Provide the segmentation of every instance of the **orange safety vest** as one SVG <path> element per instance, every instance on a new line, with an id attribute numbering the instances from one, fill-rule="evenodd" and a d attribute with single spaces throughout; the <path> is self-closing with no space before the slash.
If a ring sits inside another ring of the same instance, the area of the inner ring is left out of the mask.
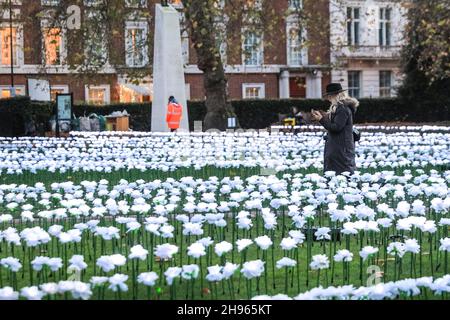
<path id="1" fill-rule="evenodd" d="M 170 129 L 178 129 L 180 125 L 180 121 L 182 116 L 182 108 L 181 104 L 175 103 L 169 103 L 167 111 L 166 121 Z"/>

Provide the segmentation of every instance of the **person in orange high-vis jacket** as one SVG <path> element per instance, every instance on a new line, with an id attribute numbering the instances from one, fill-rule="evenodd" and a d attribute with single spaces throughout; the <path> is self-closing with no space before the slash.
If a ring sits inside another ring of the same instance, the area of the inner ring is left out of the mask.
<path id="1" fill-rule="evenodd" d="M 180 126 L 180 122 L 182 117 L 182 112 L 183 108 L 181 104 L 178 103 L 176 99 L 172 96 L 169 99 L 169 101 L 167 109 L 166 121 L 168 126 L 171 131 L 172 132 L 176 131 Z"/>

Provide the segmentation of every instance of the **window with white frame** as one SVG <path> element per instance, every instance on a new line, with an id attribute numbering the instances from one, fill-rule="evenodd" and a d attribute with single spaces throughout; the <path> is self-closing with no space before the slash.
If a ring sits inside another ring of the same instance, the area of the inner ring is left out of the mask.
<path id="1" fill-rule="evenodd" d="M 19 35 L 17 27 L 13 27 L 11 30 L 9 27 L 0 27 L 0 35 L 1 57 L 1 65 L 11 65 L 11 56 L 13 60 L 14 65 L 18 65 L 18 56 L 17 47 L 18 39 Z M 12 37 L 12 56 L 11 55 L 11 35 Z"/>
<path id="2" fill-rule="evenodd" d="M 60 4 L 60 0 L 41 0 L 41 5 L 44 6 L 56 6 Z"/>
<path id="3" fill-rule="evenodd" d="M 11 91 L 11 87 L 9 86 L 0 86 L 0 98 L 8 98 L 12 97 Z M 25 86 L 14 86 L 16 96 L 20 96 L 25 95 Z"/>
<path id="4" fill-rule="evenodd" d="M 348 71 L 348 92 L 351 97 L 358 98 L 360 97 L 361 89 L 361 72 L 359 71 Z"/>
<path id="5" fill-rule="evenodd" d="M 261 34 L 254 31 L 244 31 L 243 52 L 243 59 L 244 65 L 249 66 L 258 66 L 262 65 L 263 61 L 263 42 Z"/>
<path id="6" fill-rule="evenodd" d="M 55 27 L 48 28 L 44 27 L 42 30 L 42 35 L 43 39 L 42 44 L 43 44 L 44 60 L 45 65 L 61 65 L 63 58 L 63 32 L 61 28 Z"/>
<path id="7" fill-rule="evenodd" d="M 132 67 L 141 67 L 145 66 L 148 62 L 148 55 L 147 34 L 148 26 L 146 22 L 127 22 L 125 35 L 126 39 L 125 43 L 126 45 L 126 62 L 127 66 Z"/>
<path id="8" fill-rule="evenodd" d="M 265 84 L 263 83 L 245 83 L 242 85 L 243 97 L 245 99 L 261 99 L 265 98 Z"/>
<path id="9" fill-rule="evenodd" d="M 147 0 L 126 0 L 125 3 L 127 7 L 134 8 L 146 8 L 147 6 Z"/>
<path id="10" fill-rule="evenodd" d="M 85 98 L 89 104 L 97 105 L 101 105 L 110 103 L 110 86 L 108 85 L 86 85 L 85 90 Z"/>
<path id="11" fill-rule="evenodd" d="M 390 46 L 391 44 L 391 8 L 380 8 L 379 15 L 380 22 L 379 29 L 379 45 L 382 46 Z"/>
<path id="12" fill-rule="evenodd" d="M 305 63 L 304 59 L 306 58 L 305 49 L 306 49 L 303 45 L 304 37 L 303 39 L 302 31 L 298 24 L 288 23 L 287 26 L 287 55 L 288 65 L 295 66 L 299 66 Z"/>
<path id="13" fill-rule="evenodd" d="M 302 0 L 289 0 L 288 2 L 289 10 L 296 11 L 297 11 L 302 8 Z"/>
<path id="14" fill-rule="evenodd" d="M 102 18 L 99 12 L 95 11 L 89 11 L 87 15 L 87 19 L 89 19 L 89 28 L 84 28 L 85 36 L 84 35 L 86 63 L 87 65 L 100 66 L 107 64 L 108 60 L 108 51 L 106 39 L 106 27 Z"/>
<path id="15" fill-rule="evenodd" d="M 379 72 L 379 93 L 380 97 L 391 97 L 392 93 L 392 72 L 389 70 L 383 70 Z"/>
<path id="16" fill-rule="evenodd" d="M 360 39 L 360 8 L 358 7 L 347 7 L 347 44 L 350 45 L 359 45 Z"/>
<path id="17" fill-rule="evenodd" d="M 51 99 L 52 101 L 56 101 L 56 98 L 57 94 L 69 93 L 69 86 L 67 85 L 51 85 L 50 90 Z"/>

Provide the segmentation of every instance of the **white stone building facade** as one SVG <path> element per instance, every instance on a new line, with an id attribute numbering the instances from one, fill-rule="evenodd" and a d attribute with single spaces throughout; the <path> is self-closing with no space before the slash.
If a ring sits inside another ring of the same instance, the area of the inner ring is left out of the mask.
<path id="1" fill-rule="evenodd" d="M 331 77 L 332 81 L 341 83 L 344 88 L 348 88 L 349 94 L 357 98 L 370 97 L 391 97 L 396 95 L 396 89 L 401 80 L 400 59 L 401 48 L 404 42 L 403 33 L 406 22 L 406 16 L 405 1 L 361 0 L 330 0 L 330 49 L 332 69 Z"/>

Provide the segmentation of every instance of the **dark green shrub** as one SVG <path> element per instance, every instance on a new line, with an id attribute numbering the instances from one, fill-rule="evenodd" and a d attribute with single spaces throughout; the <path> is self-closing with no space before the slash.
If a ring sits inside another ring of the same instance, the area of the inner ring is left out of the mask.
<path id="1" fill-rule="evenodd" d="M 355 123 L 404 122 L 427 122 L 450 121 L 450 103 L 444 101 L 443 103 L 425 102 L 418 104 L 409 104 L 398 98 L 374 99 L 360 99 L 360 105 L 355 117 Z M 328 103 L 320 99 L 274 99 L 270 100 L 235 100 L 231 101 L 242 129 L 263 129 L 278 121 L 278 114 L 289 114 L 294 106 L 305 112 L 309 112 L 312 108 L 324 110 L 328 109 Z M 24 124 L 32 118 L 38 129 L 39 135 L 50 129 L 48 123 L 55 110 L 55 104 L 51 102 L 38 102 L 32 101 L 27 97 L 18 97 L 0 100 L 0 135 L 7 136 L 19 136 L 24 134 Z M 77 117 L 94 113 L 101 115 L 107 115 L 113 112 L 126 110 L 130 115 L 130 127 L 135 131 L 150 131 L 152 103 L 136 103 L 126 104 L 119 103 L 103 106 L 96 106 L 85 104 L 74 105 L 73 112 Z M 206 114 L 205 102 L 201 101 L 188 101 L 189 122 L 190 130 L 194 130 L 194 121 L 203 121 Z"/>

